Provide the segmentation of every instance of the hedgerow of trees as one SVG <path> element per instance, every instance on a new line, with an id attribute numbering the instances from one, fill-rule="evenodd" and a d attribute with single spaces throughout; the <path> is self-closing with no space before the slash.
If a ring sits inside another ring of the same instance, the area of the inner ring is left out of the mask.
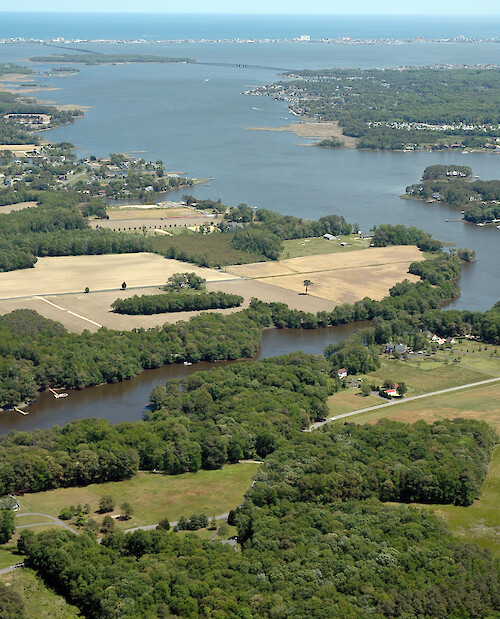
<path id="1" fill-rule="evenodd" d="M 202 292 L 186 292 L 175 292 L 157 295 L 143 295 L 139 296 L 135 295 L 125 299 L 116 299 L 111 305 L 114 311 L 121 314 L 144 315 L 163 313 L 169 313 L 187 311 L 196 311 L 212 309 L 223 309 L 235 307 L 239 307 L 243 301 L 243 297 L 239 295 L 226 293 L 218 291 Z"/>

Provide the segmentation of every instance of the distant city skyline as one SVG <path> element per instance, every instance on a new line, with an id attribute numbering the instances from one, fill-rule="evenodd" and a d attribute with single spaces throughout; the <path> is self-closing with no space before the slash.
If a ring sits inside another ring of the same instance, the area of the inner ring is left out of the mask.
<path id="1" fill-rule="evenodd" d="M 183 3 L 161 0 L 144 0 L 139 4 L 132 0 L 78 0 L 70 4 L 63 0 L 45 0 L 43 4 L 36 0 L 22 0 L 1 11 L 8 12 L 14 11 L 45 12 L 99 12 L 197 14 L 303 14 L 360 15 L 449 15 L 453 16 L 468 15 L 500 15 L 499 0 L 477 0 L 473 3 L 468 0 L 412 0 L 405 2 L 398 0 L 352 0 L 348 3 L 338 0 L 311 0 L 307 3 L 297 0 L 255 0 L 236 3 L 232 0 L 187 0 Z"/>

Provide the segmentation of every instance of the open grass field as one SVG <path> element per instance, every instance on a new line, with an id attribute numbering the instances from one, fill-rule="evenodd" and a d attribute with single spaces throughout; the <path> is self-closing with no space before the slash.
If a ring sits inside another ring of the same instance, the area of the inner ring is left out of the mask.
<path id="1" fill-rule="evenodd" d="M 500 384 L 494 383 L 487 385 L 474 387 L 447 394 L 441 394 L 420 400 L 409 402 L 403 401 L 396 406 L 382 409 L 383 410 L 353 416 L 348 420 L 357 423 L 372 423 L 381 418 L 387 418 L 407 423 L 412 423 L 421 419 L 429 423 L 442 419 L 465 418 L 472 418 L 484 420 L 500 434 Z M 367 402 L 367 398 L 362 398 L 362 402 Z M 331 399 L 336 397 L 331 395 Z"/>
<path id="2" fill-rule="evenodd" d="M 329 409 L 329 413 L 331 416 L 338 415 L 355 410 L 371 406 L 375 406 L 382 403 L 382 400 L 377 396 L 369 395 L 371 396 L 364 397 L 360 395 L 359 389 L 343 389 L 328 398 L 327 404 Z"/>
<path id="3" fill-rule="evenodd" d="M 474 387 L 454 393 L 437 395 L 417 401 L 407 402 L 403 399 L 397 406 L 353 416 L 348 420 L 357 423 L 374 422 L 381 418 L 387 418 L 410 423 L 420 419 L 430 422 L 445 418 L 463 417 L 483 419 L 500 432 L 500 384 L 495 384 Z M 406 362 L 385 357 L 381 360 L 381 369 L 360 377 L 369 384 L 382 385 L 387 378 L 395 383 L 404 382 L 408 388 L 407 397 L 418 395 L 488 379 L 500 373 L 497 358 L 483 360 L 484 364 L 490 363 L 483 371 L 468 368 L 458 364 L 446 363 L 436 355 Z M 354 382 L 328 398 L 330 415 L 336 415 L 385 403 L 387 401 L 375 395 L 362 398 L 359 387 Z"/>
<path id="4" fill-rule="evenodd" d="M 479 371 L 494 374 L 500 374 L 500 347 L 468 340 L 463 340 L 454 345 L 451 349 L 447 349 L 437 352 L 436 356 L 443 360 L 447 358 L 450 360 L 458 359 L 461 366 L 470 368 Z"/>
<path id="5" fill-rule="evenodd" d="M 467 507 L 447 506 L 437 505 L 431 507 L 434 511 L 446 519 L 453 534 L 467 542 L 475 542 L 481 547 L 490 549 L 495 555 L 500 556 L 500 445 L 494 450 L 487 477 L 480 496 L 472 505 Z"/>
<path id="6" fill-rule="evenodd" d="M 245 493 L 250 486 L 260 465 L 253 463 L 240 463 L 233 465 L 228 465 L 217 471 L 209 471 L 201 470 L 194 474 L 190 473 L 174 476 L 150 473 L 139 473 L 130 480 L 100 484 L 94 484 L 80 488 L 66 488 L 37 493 L 18 497 L 21 505 L 20 513 L 27 512 L 43 513 L 57 517 L 64 507 L 89 504 L 91 508 L 91 516 L 100 522 L 104 516 L 97 513 L 100 498 L 108 494 L 114 498 L 116 510 L 110 515 L 120 515 L 120 505 L 124 502 L 129 502 L 134 510 L 134 515 L 127 521 L 117 520 L 117 527 L 124 529 L 156 523 L 165 516 L 171 521 L 177 521 L 182 514 L 188 517 L 194 513 L 205 512 L 209 518 L 215 515 L 225 513 L 241 504 Z"/>
<path id="7" fill-rule="evenodd" d="M 17 544 L 13 543 L 11 543 L 0 546 L 0 569 L 14 565 L 23 561 L 25 556 L 17 552 Z"/>
<path id="8" fill-rule="evenodd" d="M 308 294 L 339 304 L 347 302 L 351 303 L 366 296 L 375 299 L 380 299 L 387 295 L 389 289 L 396 283 L 403 280 L 418 281 L 419 277 L 408 274 L 408 268 L 411 262 L 422 259 L 423 255 L 416 247 L 408 246 L 374 248 L 348 252 L 342 255 L 337 253 L 314 255 L 287 259 L 274 262 L 256 263 L 229 267 L 227 270 L 237 275 L 254 279 L 300 294 L 304 292 L 303 282 L 306 278 L 313 282 Z"/>
<path id="9" fill-rule="evenodd" d="M 232 236 L 229 232 L 228 234 L 213 234 L 209 235 L 195 234 L 182 234 L 171 237 L 159 236 L 151 239 L 154 250 L 164 254 L 169 248 L 173 248 L 177 251 L 181 251 L 188 256 L 198 258 L 204 257 L 208 264 L 214 264 L 227 265 L 253 263 L 257 260 L 265 258 L 255 254 L 236 249 L 230 242 Z M 210 218 L 205 221 L 211 221 Z"/>
<path id="10" fill-rule="evenodd" d="M 404 382 L 408 389 L 407 396 L 412 396 L 487 379 L 491 376 L 476 370 L 470 370 L 454 364 L 446 364 L 437 357 L 425 357 L 420 361 L 405 362 L 393 359 L 383 358 L 380 369 L 365 376 L 363 378 L 373 384 L 382 385 L 386 378 L 396 383 Z"/>
<path id="11" fill-rule="evenodd" d="M 23 599 L 25 612 L 24 616 L 35 619 L 75 619 L 81 616 L 77 608 L 71 605 L 61 596 L 57 594 L 46 586 L 34 570 L 23 568 L 0 576 L 2 582 L 10 585 Z"/>
<path id="12" fill-rule="evenodd" d="M 22 210 L 29 207 L 35 207 L 39 205 L 35 200 L 30 202 L 23 202 L 1 206 L 0 207 L 0 214 L 5 214 L 13 212 Z"/>
<path id="13" fill-rule="evenodd" d="M 163 285 L 173 273 L 190 271 L 202 276 L 208 281 L 220 281 L 235 278 L 219 270 L 212 270 L 191 265 L 179 261 L 166 259 L 154 253 L 134 253 L 134 254 L 50 257 L 39 259 L 34 268 L 0 273 L 0 299 L 39 295 L 83 292 L 87 285 L 91 291 L 115 289 L 120 289 L 122 281 L 126 281 L 128 287 L 138 287 Z"/>
<path id="14" fill-rule="evenodd" d="M 370 243 L 369 239 L 362 239 L 353 235 L 348 236 L 341 236 L 338 241 L 334 239 L 330 241 L 322 237 L 316 237 L 301 239 L 295 239 L 283 241 L 284 247 L 281 258 L 284 259 L 324 254 L 337 253 L 344 253 L 368 248 Z M 347 242 L 348 246 L 342 246 L 340 242 Z"/>

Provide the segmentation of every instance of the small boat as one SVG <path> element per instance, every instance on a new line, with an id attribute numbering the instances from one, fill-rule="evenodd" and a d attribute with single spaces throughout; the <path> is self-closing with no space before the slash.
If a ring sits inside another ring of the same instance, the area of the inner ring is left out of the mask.
<path id="1" fill-rule="evenodd" d="M 68 393 L 58 393 L 52 389 L 49 388 L 49 390 L 56 399 L 59 399 L 68 397 Z"/>
<path id="2" fill-rule="evenodd" d="M 191 366 L 192 364 L 191 362 L 185 361 L 183 362 L 184 366 Z"/>

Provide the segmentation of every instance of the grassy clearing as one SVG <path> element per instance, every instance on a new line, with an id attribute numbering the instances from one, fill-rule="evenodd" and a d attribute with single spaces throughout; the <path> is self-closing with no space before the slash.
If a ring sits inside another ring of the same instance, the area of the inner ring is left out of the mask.
<path id="1" fill-rule="evenodd" d="M 101 522 L 104 516 L 97 513 L 100 497 L 107 495 L 113 496 L 116 508 L 110 515 L 120 515 L 120 504 L 128 501 L 134 509 L 134 514 L 130 520 L 124 521 L 117 520 L 117 526 L 122 529 L 156 523 L 165 516 L 171 521 L 177 521 L 182 514 L 189 518 L 193 513 L 205 512 L 209 518 L 228 511 L 241 504 L 245 493 L 250 485 L 260 465 L 251 463 L 242 463 L 223 467 L 216 471 L 202 471 L 175 476 L 168 476 L 150 473 L 140 473 L 130 480 L 100 484 L 95 484 L 81 488 L 64 488 L 19 497 L 22 512 L 36 512 L 57 516 L 64 507 L 89 504 L 91 509 L 90 516 Z"/>
<path id="2" fill-rule="evenodd" d="M 328 398 L 328 406 L 330 415 L 338 415 L 347 412 L 380 404 L 382 401 L 379 397 L 370 395 L 366 397 L 361 396 L 359 389 L 352 387 L 341 390 Z"/>
<path id="3" fill-rule="evenodd" d="M 280 259 L 293 258 L 321 254 L 340 253 L 344 253 L 369 247 L 370 241 L 367 239 L 362 239 L 353 235 L 341 236 L 339 240 L 330 241 L 320 237 L 288 240 L 283 242 L 284 248 Z M 341 246 L 340 242 L 347 242 L 349 246 Z"/>
<path id="4" fill-rule="evenodd" d="M 365 413 L 349 418 L 354 422 L 372 422 L 384 417 L 409 422 L 424 418 L 428 423 L 438 419 L 458 417 L 479 418 L 484 419 L 500 432 L 500 385 L 494 384 L 481 387 L 477 387 L 448 394 L 444 394 L 427 399 L 405 403 L 404 399 L 396 408 L 384 408 L 379 412 Z M 371 384 L 382 385 L 387 378 L 395 383 L 404 382 L 408 388 L 407 397 L 431 392 L 475 382 L 491 378 L 492 367 L 499 362 L 495 359 L 485 359 L 489 372 L 465 368 L 458 364 L 446 364 L 438 355 L 405 362 L 385 357 L 381 360 L 381 368 L 377 371 L 360 377 Z M 386 401 L 376 396 L 361 397 L 359 389 L 354 379 L 347 387 L 332 395 L 328 400 L 330 415 L 336 415 L 384 403 Z"/>
<path id="5" fill-rule="evenodd" d="M 492 345 L 487 345 L 472 341 L 466 340 L 462 340 L 456 344 L 451 348 L 446 348 L 437 352 L 437 356 L 441 359 L 447 359 L 451 360 L 458 359 L 461 366 L 492 374 L 500 374 L 500 348 Z"/>
<path id="6" fill-rule="evenodd" d="M 29 525 L 47 522 L 48 523 L 48 519 L 41 516 L 32 516 L 20 514 L 20 515 L 16 517 L 16 525 L 19 526 Z"/>
<path id="7" fill-rule="evenodd" d="M 500 446 L 497 446 L 493 454 L 488 473 L 480 498 L 472 505 L 468 507 L 444 506 L 432 506 L 433 510 L 446 519 L 453 534 L 467 542 L 474 542 L 484 548 L 489 548 L 495 555 L 500 556 Z"/>
<path id="8" fill-rule="evenodd" d="M 166 255 L 168 251 L 175 251 L 175 255 L 178 259 L 187 260 L 196 264 L 205 264 L 210 266 L 254 263 L 259 260 L 267 260 L 264 256 L 239 250 L 233 247 L 230 241 L 232 237 L 232 233 L 222 234 L 213 233 L 208 235 L 200 234 L 178 234 L 174 236 L 158 236 L 150 238 L 154 251 Z"/>
<path id="9" fill-rule="evenodd" d="M 41 578 L 37 576 L 36 572 L 30 569 L 23 568 L 1 576 L 2 581 L 9 584 L 14 590 L 20 594 L 24 602 L 25 616 L 40 619 L 75 619 L 81 616 L 77 608 L 67 603 L 63 597 L 58 595 L 44 584 Z"/>
<path id="10" fill-rule="evenodd" d="M 472 418 L 484 420 L 500 433 L 500 384 L 493 383 L 485 386 L 473 387 L 447 394 L 443 394 L 411 402 L 402 402 L 396 406 L 368 413 L 353 416 L 348 420 L 357 423 L 369 423 L 374 422 L 381 418 L 387 418 L 407 423 L 412 423 L 421 419 L 429 423 L 442 419 L 465 418 Z"/>
<path id="11" fill-rule="evenodd" d="M 404 382 L 408 389 L 407 396 L 412 396 L 484 380 L 491 377 L 482 372 L 465 368 L 455 364 L 446 364 L 434 355 L 432 358 L 425 357 L 420 360 L 405 362 L 399 360 L 383 358 L 380 369 L 367 375 L 363 378 L 373 384 L 382 385 L 386 378 L 396 383 Z"/>
<path id="12" fill-rule="evenodd" d="M 9 543 L 0 547 L 0 569 L 11 566 L 24 561 L 25 556 L 17 552 L 17 544 L 13 543 Z"/>

